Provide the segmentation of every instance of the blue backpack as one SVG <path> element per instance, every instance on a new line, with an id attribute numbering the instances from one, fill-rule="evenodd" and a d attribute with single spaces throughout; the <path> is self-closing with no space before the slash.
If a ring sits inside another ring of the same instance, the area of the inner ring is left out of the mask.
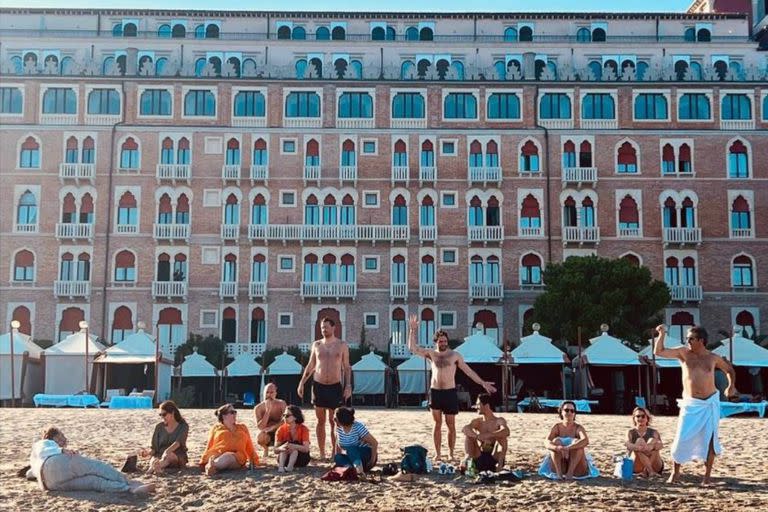
<path id="1" fill-rule="evenodd" d="M 403 455 L 400 466 L 402 472 L 404 473 L 421 474 L 426 473 L 426 463 L 427 449 L 420 445 L 412 445 L 401 448 Z"/>

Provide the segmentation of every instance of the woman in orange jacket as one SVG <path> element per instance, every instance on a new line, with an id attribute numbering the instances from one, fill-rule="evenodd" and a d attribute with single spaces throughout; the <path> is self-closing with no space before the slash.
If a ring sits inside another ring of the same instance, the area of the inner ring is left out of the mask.
<path id="1" fill-rule="evenodd" d="M 258 465 L 259 459 L 252 442 L 249 431 L 245 424 L 236 422 L 237 411 L 232 404 L 225 404 L 217 409 L 215 413 L 219 422 L 211 428 L 206 449 L 199 463 L 204 469 L 206 475 L 211 476 L 220 471 L 231 469 L 242 469 L 249 460 Z"/>

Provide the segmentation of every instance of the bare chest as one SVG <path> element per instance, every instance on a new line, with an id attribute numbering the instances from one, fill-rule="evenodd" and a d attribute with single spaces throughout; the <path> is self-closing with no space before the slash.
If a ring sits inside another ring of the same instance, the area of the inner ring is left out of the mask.
<path id="1" fill-rule="evenodd" d="M 437 369 L 441 369 L 448 368 L 455 364 L 456 359 L 454 354 L 441 354 L 436 352 L 431 354 L 432 363 Z"/>
<path id="2" fill-rule="evenodd" d="M 689 354 L 685 359 L 684 369 L 689 373 L 702 374 L 711 374 L 714 370 L 714 359 L 710 354 L 702 355 Z"/>
<path id="3" fill-rule="evenodd" d="M 341 344 L 339 343 L 335 343 L 330 345 L 318 344 L 316 346 L 316 354 L 317 358 L 320 363 L 333 364 L 333 363 L 341 360 L 342 355 Z"/>

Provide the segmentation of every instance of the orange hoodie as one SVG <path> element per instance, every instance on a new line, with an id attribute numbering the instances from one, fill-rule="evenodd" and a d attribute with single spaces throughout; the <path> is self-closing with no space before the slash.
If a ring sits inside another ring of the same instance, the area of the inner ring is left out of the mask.
<path id="1" fill-rule="evenodd" d="M 221 423 L 218 423 L 211 428 L 206 449 L 201 458 L 199 465 L 205 465 L 211 457 L 216 457 L 224 453 L 230 452 L 234 453 L 239 464 L 242 466 L 249 460 L 256 464 L 260 461 L 255 450 L 247 426 L 242 423 L 236 423 L 234 433 Z"/>

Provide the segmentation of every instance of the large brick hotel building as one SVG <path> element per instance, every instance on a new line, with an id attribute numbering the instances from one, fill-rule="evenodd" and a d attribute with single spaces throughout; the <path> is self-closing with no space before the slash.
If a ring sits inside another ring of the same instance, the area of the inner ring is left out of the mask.
<path id="1" fill-rule="evenodd" d="M 316 336 L 319 316 L 338 317 L 341 337 L 355 343 L 364 331 L 367 341 L 402 354 L 407 315 L 420 315 L 422 343 L 440 326 L 458 339 L 479 328 L 498 338 L 516 338 L 542 285 L 541 270 L 569 256 L 591 254 L 632 260 L 669 284 L 673 299 L 665 314 L 677 337 L 684 326 L 701 322 L 714 329 L 740 324 L 765 333 L 768 319 L 768 54 L 757 49 L 746 14 L 330 13 L 43 9 L 0 10 L 0 321 L 4 327 L 15 317 L 37 339 L 60 340 L 86 318 L 94 332 L 115 343 L 144 320 L 165 346 L 176 346 L 192 333 L 220 335 L 233 355 L 308 342 Z"/>

